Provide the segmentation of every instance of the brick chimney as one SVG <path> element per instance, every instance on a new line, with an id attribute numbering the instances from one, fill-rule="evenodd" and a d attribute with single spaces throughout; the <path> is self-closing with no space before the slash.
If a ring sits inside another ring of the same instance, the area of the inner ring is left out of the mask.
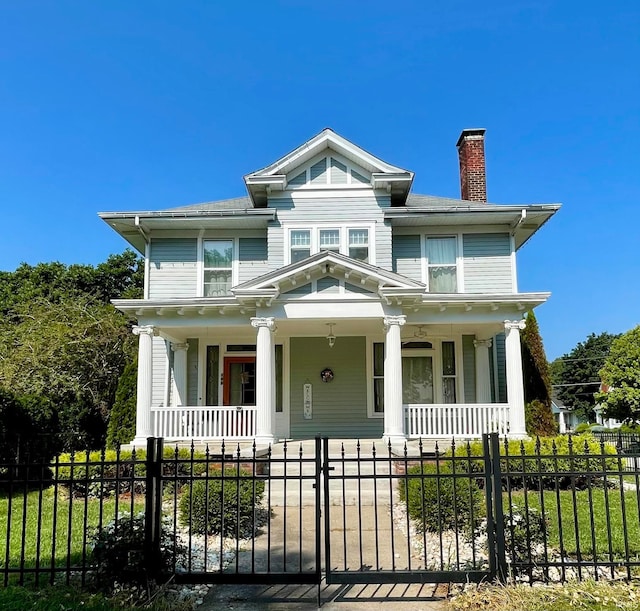
<path id="1" fill-rule="evenodd" d="M 487 202 L 484 140 L 485 128 L 477 129 L 464 129 L 461 134 L 456 145 L 458 150 L 460 167 L 461 199 L 477 202 Z"/>

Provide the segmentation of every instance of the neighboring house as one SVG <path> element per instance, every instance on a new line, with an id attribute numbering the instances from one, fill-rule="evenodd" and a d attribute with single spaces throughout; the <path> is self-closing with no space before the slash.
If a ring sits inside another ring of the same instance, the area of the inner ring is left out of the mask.
<path id="1" fill-rule="evenodd" d="M 248 196 L 152 212 L 103 213 L 99 216 L 145 257 L 144 299 L 113 301 L 116 307 L 138 322 L 133 331 L 139 335 L 139 358 L 136 443 L 151 435 L 174 439 L 255 439 L 260 442 L 319 435 L 400 440 L 410 437 L 475 437 L 486 431 L 525 436 L 520 340 L 523 313 L 546 301 L 550 294 L 518 292 L 515 252 L 559 209 L 558 205 L 496 205 L 486 203 L 483 129 L 464 130 L 458 142 L 462 200 L 411 193 L 413 172 L 386 163 L 327 128 L 277 161 L 244 177 Z"/>
<path id="2" fill-rule="evenodd" d="M 565 405 L 555 392 L 552 395 L 552 401 L 551 405 L 553 414 L 557 424 L 558 424 L 558 431 L 562 434 L 575 431 L 578 424 L 587 423 L 587 420 L 580 416 L 572 409 Z"/>

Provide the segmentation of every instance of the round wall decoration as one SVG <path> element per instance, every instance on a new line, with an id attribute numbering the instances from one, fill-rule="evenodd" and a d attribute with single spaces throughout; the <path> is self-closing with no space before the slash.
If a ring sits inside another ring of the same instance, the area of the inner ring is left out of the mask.
<path id="1" fill-rule="evenodd" d="M 320 375 L 323 382 L 327 383 L 332 381 L 334 377 L 334 374 L 331 368 L 326 368 L 321 371 Z"/>

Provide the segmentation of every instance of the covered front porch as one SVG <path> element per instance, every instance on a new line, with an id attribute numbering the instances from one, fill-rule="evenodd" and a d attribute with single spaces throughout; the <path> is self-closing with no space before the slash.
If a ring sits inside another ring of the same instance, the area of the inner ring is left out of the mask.
<path id="1" fill-rule="evenodd" d="M 184 317 L 138 326 L 133 331 L 139 335 L 138 405 L 135 444 L 139 444 L 150 435 L 172 441 L 254 440 L 261 445 L 284 439 L 306 439 L 319 435 L 387 440 L 395 443 L 410 439 L 477 438 L 488 431 L 515 437 L 524 437 L 524 406 L 519 333 L 524 324 L 522 320 L 445 324 L 403 314 L 342 318 L 335 311 L 329 319 L 301 320 L 263 316 L 211 321 L 207 326 Z"/>

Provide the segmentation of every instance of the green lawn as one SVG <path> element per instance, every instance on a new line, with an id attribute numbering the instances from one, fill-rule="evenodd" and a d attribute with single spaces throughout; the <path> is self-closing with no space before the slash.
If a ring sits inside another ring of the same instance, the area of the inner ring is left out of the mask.
<path id="1" fill-rule="evenodd" d="M 616 560 L 625 558 L 624 527 L 626 523 L 629 557 L 640 557 L 640 522 L 638 510 L 638 498 L 635 491 L 624 491 L 625 519 L 623 523 L 622 500 L 620 490 L 610 489 L 607 492 L 609 506 L 607 511 L 604 489 L 593 489 L 590 496 L 587 490 L 576 492 L 577 530 L 574 518 L 574 503 L 571 491 L 560 491 L 559 496 L 560 513 L 558 510 L 558 501 L 555 491 L 544 491 L 544 508 L 548 521 L 548 545 L 560 550 L 560 528 L 565 552 L 574 557 L 577 553 L 577 540 L 583 559 L 593 558 L 594 550 L 597 557 L 601 559 L 607 559 L 610 553 Z M 540 493 L 528 492 L 529 507 L 541 509 Z M 524 509 L 524 493 L 515 491 L 512 495 L 512 503 L 520 509 Z M 505 511 L 508 510 L 505 493 Z M 595 535 L 592 539 L 592 529 Z"/>
<path id="2" fill-rule="evenodd" d="M 56 503 L 54 488 L 48 488 L 41 493 L 37 491 L 29 492 L 25 499 L 24 494 L 15 495 L 10 499 L 6 496 L 0 497 L 0 568 L 42 568 L 72 566 L 81 564 L 83 555 L 89 553 L 88 544 L 92 531 L 101 524 L 104 525 L 113 520 L 116 512 L 116 504 L 114 499 L 103 500 L 101 509 L 98 499 L 78 499 L 70 500 L 66 493 L 59 491 Z M 131 511 L 131 501 L 120 501 L 117 509 L 119 513 Z M 134 512 L 142 511 L 143 507 L 142 503 L 135 502 Z"/>

